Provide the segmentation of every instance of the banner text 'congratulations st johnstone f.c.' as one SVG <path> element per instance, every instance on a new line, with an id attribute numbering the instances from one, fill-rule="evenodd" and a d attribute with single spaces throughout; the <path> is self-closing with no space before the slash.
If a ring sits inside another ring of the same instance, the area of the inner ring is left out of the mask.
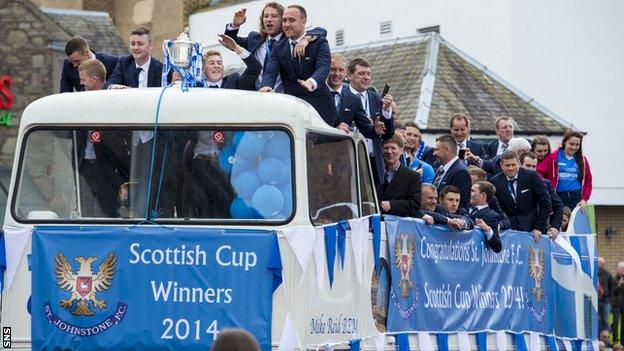
<path id="1" fill-rule="evenodd" d="M 456 231 L 429 226 L 417 221 L 386 218 L 392 280 L 388 311 L 388 331 L 418 330 L 423 331 L 471 331 L 494 330 L 531 331 L 552 334 L 553 323 L 550 260 L 550 248 L 548 240 L 543 240 L 537 245 L 528 233 L 507 231 L 502 239 L 503 249 L 500 253 L 494 253 L 487 245 L 482 230 Z"/>
<path id="2" fill-rule="evenodd" d="M 36 227 L 33 236 L 32 280 L 32 319 L 33 349 L 44 349 L 58 347 L 72 349 L 196 349 L 207 350 L 223 328 L 240 327 L 252 331 L 264 351 L 271 348 L 271 306 L 273 289 L 281 282 L 281 264 L 277 239 L 274 232 L 183 228 L 137 227 L 130 229 L 108 226 L 104 227 Z"/>

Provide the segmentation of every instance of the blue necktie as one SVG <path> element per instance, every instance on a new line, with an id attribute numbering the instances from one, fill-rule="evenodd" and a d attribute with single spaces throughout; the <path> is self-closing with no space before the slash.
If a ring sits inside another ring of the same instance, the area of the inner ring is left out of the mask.
<path id="1" fill-rule="evenodd" d="M 515 204 L 516 200 L 516 192 L 514 189 L 514 184 L 516 180 L 516 178 L 515 178 L 508 180 L 508 189 Z"/>
<path id="2" fill-rule="evenodd" d="M 437 170 L 433 186 L 439 187 L 440 184 L 443 178 L 444 173 L 444 169 L 442 166 Z"/>
<path id="3" fill-rule="evenodd" d="M 335 106 L 338 113 L 340 112 L 340 94 L 337 92 L 339 91 L 331 91 L 333 99 L 334 99 Z"/>
<path id="4" fill-rule="evenodd" d="M 215 84 L 211 84 L 210 86 L 209 84 L 209 88 L 219 88 L 219 86 Z"/>
<path id="5" fill-rule="evenodd" d="M 136 67 L 135 70 L 135 77 L 136 87 L 139 87 L 139 77 L 140 73 L 142 70 L 142 68 L 140 67 Z"/>
<path id="6" fill-rule="evenodd" d="M 270 54 L 271 55 L 274 43 L 275 43 L 275 39 L 270 39 L 268 43 L 267 50 L 265 56 L 264 62 L 263 65 L 263 69 L 267 65 Z"/>
<path id="7" fill-rule="evenodd" d="M 295 73 L 296 76 L 299 77 L 299 59 L 295 57 L 295 47 L 297 43 L 298 42 L 293 42 L 291 43 L 292 47 L 292 52 L 293 66 Z"/>

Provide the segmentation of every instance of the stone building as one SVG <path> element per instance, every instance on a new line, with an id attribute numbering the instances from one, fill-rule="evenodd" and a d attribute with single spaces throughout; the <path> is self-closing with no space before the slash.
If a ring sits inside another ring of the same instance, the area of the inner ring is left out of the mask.
<path id="1" fill-rule="evenodd" d="M 88 40 L 92 49 L 96 51 L 105 51 L 117 56 L 128 53 L 109 15 L 105 12 L 85 11 L 70 9 L 59 10 L 47 9 L 42 10 L 32 2 L 27 0 L 0 0 L 0 44 L 0 77 L 8 77 L 12 83 L 9 90 L 13 103 L 9 109 L 0 109 L 0 116 L 10 115 L 10 119 L 6 117 L 1 118 L 0 131 L 0 164 L 11 167 L 16 142 L 16 138 L 21 114 L 25 107 L 38 98 L 58 92 L 61 68 L 62 63 L 65 58 L 64 45 L 71 36 L 83 36 Z"/>

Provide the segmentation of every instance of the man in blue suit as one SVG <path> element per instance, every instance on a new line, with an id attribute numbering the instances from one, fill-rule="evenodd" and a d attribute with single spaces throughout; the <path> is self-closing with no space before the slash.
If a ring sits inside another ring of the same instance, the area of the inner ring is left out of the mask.
<path id="1" fill-rule="evenodd" d="M 287 8 L 282 17 L 282 26 L 284 33 L 288 39 L 276 43 L 269 58 L 263 75 L 261 92 L 268 92 L 274 91 L 278 74 L 281 75 L 285 93 L 303 99 L 312 105 L 327 124 L 333 126 L 338 117 L 328 86 L 324 83 L 329 73 L 331 62 L 329 44 L 325 38 L 319 38 L 306 47 L 304 57 L 295 57 L 295 46 L 305 35 L 305 26 L 307 19 L 307 14 L 303 6 L 293 5 Z"/>
<path id="2" fill-rule="evenodd" d="M 517 154 L 513 151 L 505 151 L 501 157 L 501 164 L 502 172 L 491 178 L 490 181 L 496 188 L 496 196 L 503 210 L 507 215 L 511 223 L 512 229 L 530 232 L 538 243 L 542 233 L 545 233 L 547 229 L 548 218 L 551 212 L 551 201 L 546 187 L 539 174 L 534 171 L 521 168 Z"/>
<path id="3" fill-rule="evenodd" d="M 89 59 L 96 59 L 103 63 L 106 69 L 106 78 L 109 78 L 118 62 L 118 57 L 103 53 L 97 53 L 90 50 L 88 43 L 84 38 L 78 37 L 73 37 L 66 42 L 65 51 L 67 57 L 63 62 L 60 83 L 60 92 L 84 91 L 85 87 L 80 84 L 80 79 L 78 69 L 79 65 Z"/>
<path id="4" fill-rule="evenodd" d="M 393 97 L 389 94 L 382 96 L 371 89 L 372 71 L 370 62 L 363 58 L 359 57 L 354 59 L 349 63 L 348 70 L 348 75 L 350 79 L 349 88 L 352 93 L 359 97 L 368 118 L 376 125 L 383 124 L 385 128 L 380 138 L 371 139 L 367 139 L 367 150 L 371 159 L 371 163 L 374 168 L 374 179 L 377 185 L 383 180 L 384 164 L 384 159 L 382 151 L 382 140 L 389 140 L 394 134 L 395 130 L 391 107 L 393 102 Z"/>
<path id="5" fill-rule="evenodd" d="M 490 159 L 486 151 L 486 144 L 478 140 L 472 139 L 470 137 L 470 121 L 468 117 L 461 113 L 454 113 L 451 118 L 449 124 L 451 134 L 457 142 L 459 150 L 464 150 L 464 158 L 468 164 L 474 164 L 479 166 L 483 163 L 482 159 Z"/>
<path id="6" fill-rule="evenodd" d="M 440 166 L 436 172 L 436 176 L 433 184 L 436 186 L 439 193 L 446 185 L 453 185 L 460 189 L 461 193 L 460 207 L 464 208 L 465 210 L 469 209 L 470 200 L 471 178 L 466 166 L 463 161 L 458 158 L 457 144 L 453 136 L 448 134 L 439 137 L 436 141 L 435 154 L 440 162 Z"/>
<path id="7" fill-rule="evenodd" d="M 496 254 L 502 250 L 502 246 L 499 235 L 499 216 L 495 211 L 490 208 L 488 204 L 494 196 L 495 188 L 492 184 L 486 181 L 479 181 L 472 185 L 470 201 L 472 206 L 469 213 L 471 217 L 474 221 L 476 226 L 482 229 L 486 236 L 486 241 L 488 245 Z"/>
<path id="8" fill-rule="evenodd" d="M 542 178 L 542 181 L 548 190 L 551 201 L 551 212 L 549 216 L 547 235 L 553 240 L 555 240 L 559 233 L 563 219 L 563 212 L 564 204 L 552 187 L 550 181 Z M 529 151 L 527 152 L 520 153 L 519 160 L 522 168 L 535 171 L 538 161 L 538 157 L 534 152 Z"/>
<path id="9" fill-rule="evenodd" d="M 506 116 L 502 116 L 497 118 L 495 122 L 495 131 L 499 139 L 487 144 L 486 151 L 490 159 L 494 159 L 498 155 L 500 155 L 507 150 L 508 146 L 508 142 L 514 137 L 515 121 L 510 117 Z"/>
<path id="10" fill-rule="evenodd" d="M 327 84 L 330 90 L 338 114 L 338 118 L 334 126 L 346 132 L 350 132 L 356 128 L 364 137 L 372 139 L 380 138 L 386 126 L 382 123 L 373 124 L 366 113 L 359 98 L 351 92 L 348 85 L 343 83 L 347 73 L 347 60 L 342 54 L 333 54 L 331 57 L 331 64 L 330 73 L 327 79 Z"/>
<path id="11" fill-rule="evenodd" d="M 108 87 L 114 89 L 136 87 L 142 88 L 147 87 L 161 87 L 163 63 L 151 56 L 152 44 L 152 37 L 149 29 L 143 27 L 139 27 L 131 32 L 130 39 L 131 55 L 120 57 L 117 65 L 107 82 Z"/>
<path id="12" fill-rule="evenodd" d="M 255 57 L 239 45 L 231 38 L 225 35 L 220 35 L 220 43 L 227 48 L 235 52 L 242 59 L 246 66 L 246 68 L 242 75 L 238 73 L 233 73 L 227 76 L 223 76 L 224 67 L 220 51 L 210 50 L 204 54 L 204 61 L 203 72 L 209 88 L 221 88 L 247 90 L 255 90 L 255 82 L 261 71 L 262 67 Z"/>
<path id="13" fill-rule="evenodd" d="M 239 28 L 246 22 L 246 9 L 239 10 L 235 13 L 231 23 L 226 25 L 225 35 L 233 38 L 237 43 L 248 51 L 261 63 L 262 67 L 266 66 L 270 54 L 278 41 L 286 40 L 286 36 L 282 33 L 282 17 L 285 9 L 282 5 L 276 2 L 269 2 L 262 8 L 260 19 L 260 28 L 259 32 L 251 31 L 247 37 L 238 37 Z M 305 49 L 309 43 L 319 37 L 326 37 L 327 32 L 324 28 L 317 28 L 307 31 L 307 35 L 300 39 L 295 47 L 296 57 L 303 57 L 305 53 Z M 281 78 L 278 74 L 275 85 L 274 90 L 279 93 L 284 93 Z M 259 90 L 262 86 L 263 71 L 255 83 L 255 90 Z"/>

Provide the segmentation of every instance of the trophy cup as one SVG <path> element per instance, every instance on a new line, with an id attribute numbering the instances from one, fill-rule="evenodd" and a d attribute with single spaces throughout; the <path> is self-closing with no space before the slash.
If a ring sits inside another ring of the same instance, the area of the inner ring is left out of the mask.
<path id="1" fill-rule="evenodd" d="M 206 82 L 202 75 L 202 70 L 203 60 L 201 52 L 202 50 L 201 43 L 191 41 L 188 35 L 189 28 L 187 26 L 175 41 L 167 40 L 163 42 L 164 61 L 163 65 L 162 82 L 162 86 L 168 85 L 168 74 L 172 68 L 182 76 L 181 85 L 183 91 L 187 91 L 189 87 L 194 87 L 198 82 L 206 87 Z"/>

